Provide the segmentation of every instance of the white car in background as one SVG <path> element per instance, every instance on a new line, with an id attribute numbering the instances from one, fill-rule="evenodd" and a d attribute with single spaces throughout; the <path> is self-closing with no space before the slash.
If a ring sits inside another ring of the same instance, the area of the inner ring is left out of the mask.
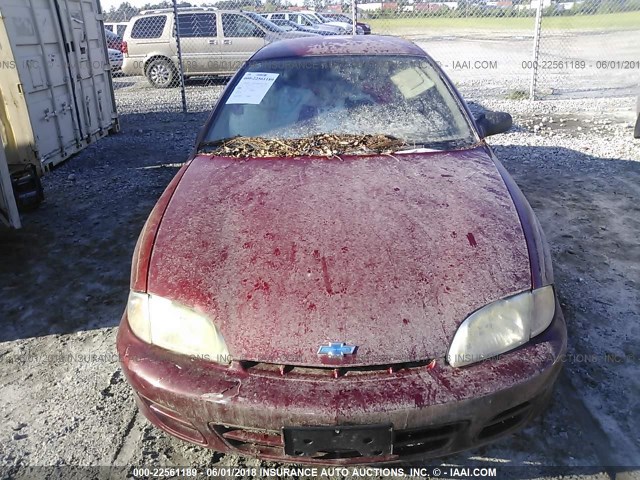
<path id="1" fill-rule="evenodd" d="M 341 29 L 346 34 L 352 34 L 352 24 L 346 22 L 340 21 L 335 20 L 324 16 L 320 13 L 312 11 L 302 11 L 305 15 L 309 16 L 321 23 L 321 24 L 335 26 Z M 361 35 L 365 33 L 361 27 L 356 27 L 356 34 Z"/>
<path id="2" fill-rule="evenodd" d="M 348 30 L 343 27 L 335 25 L 331 25 L 324 23 L 314 15 L 310 15 L 302 12 L 295 12 L 283 11 L 281 12 L 274 12 L 264 13 L 263 16 L 270 21 L 274 21 L 285 20 L 290 21 L 305 28 L 305 31 L 325 35 L 346 35 L 351 33 L 351 30 Z"/>

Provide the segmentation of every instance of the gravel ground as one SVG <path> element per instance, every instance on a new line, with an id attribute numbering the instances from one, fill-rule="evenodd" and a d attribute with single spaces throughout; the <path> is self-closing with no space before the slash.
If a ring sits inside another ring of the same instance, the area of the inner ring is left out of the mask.
<path id="1" fill-rule="evenodd" d="M 640 37 L 640 30 L 570 31 L 559 31 L 547 30 L 543 28 L 539 49 L 536 94 L 538 98 L 547 98 L 552 95 L 567 98 L 586 98 L 637 95 L 640 91 L 639 79 L 640 43 L 634 40 Z M 404 36 L 415 42 L 440 63 L 456 84 L 466 84 L 482 91 L 484 96 L 502 97 L 520 92 L 528 95 L 532 72 L 533 31 L 454 30 L 438 29 L 430 32 L 422 30 L 404 32 Z"/>
<path id="2" fill-rule="evenodd" d="M 153 204 L 189 153 L 197 132 L 222 87 L 189 86 L 191 97 L 199 99 L 202 113 L 181 114 L 178 90 L 152 91 L 138 78 L 121 78 L 116 81 L 122 132 L 96 143 L 43 178 L 46 200 L 39 210 L 23 215 L 24 229 L 17 231 L 0 230 L 0 309 L 6 318 L 0 337 L 0 471 L 5 478 L 43 476 L 51 470 L 24 470 L 29 466 L 155 466 L 198 465 L 244 467 L 273 466 L 253 459 L 219 454 L 183 443 L 150 426 L 138 412 L 117 363 L 114 345 L 115 333 L 127 296 L 131 253 L 140 229 Z M 632 140 L 633 97 L 531 102 L 472 97 L 474 86 L 462 84 L 462 91 L 475 101 L 475 106 L 510 111 L 517 122 L 512 132 L 490 138 L 490 143 L 529 199 L 546 232 L 554 256 L 556 279 L 569 330 L 569 353 L 549 411 L 523 431 L 484 448 L 429 462 L 433 465 L 498 466 L 500 477 L 531 478 L 558 476 L 542 467 L 559 466 L 584 478 L 610 478 L 610 466 L 619 466 L 619 478 L 640 478 L 640 378 L 638 369 L 640 329 L 640 252 L 637 239 L 640 225 L 640 140 Z M 63 469 L 65 477 L 87 478 L 87 471 Z M 144 113 L 140 110 L 166 109 L 165 113 Z M 525 470 L 509 470 L 513 466 L 526 466 Z"/>

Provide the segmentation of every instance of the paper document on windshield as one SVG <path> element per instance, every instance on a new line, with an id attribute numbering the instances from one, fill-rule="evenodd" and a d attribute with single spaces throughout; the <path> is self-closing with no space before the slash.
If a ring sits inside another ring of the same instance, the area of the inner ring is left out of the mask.
<path id="1" fill-rule="evenodd" d="M 434 82 L 429 78 L 425 72 L 415 67 L 411 67 L 401 71 L 391 77 L 392 82 L 396 85 L 405 98 L 409 99 L 414 98 L 434 86 Z"/>
<path id="2" fill-rule="evenodd" d="M 279 75 L 280 74 L 274 73 L 247 72 L 238 83 L 226 103 L 229 104 L 252 104 L 256 105 L 261 103 L 263 99 Z"/>

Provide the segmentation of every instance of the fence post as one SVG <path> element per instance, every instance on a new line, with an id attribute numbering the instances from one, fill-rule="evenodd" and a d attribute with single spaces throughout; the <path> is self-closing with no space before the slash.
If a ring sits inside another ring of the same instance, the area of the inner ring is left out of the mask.
<path id="1" fill-rule="evenodd" d="M 538 71 L 538 62 L 542 15 L 542 10 L 543 0 L 538 0 L 538 4 L 537 9 L 534 30 L 533 50 L 532 57 L 532 72 L 530 85 L 529 98 L 531 101 L 535 100 L 535 95 Z"/>
<path id="2" fill-rule="evenodd" d="M 351 4 L 352 14 L 352 34 L 356 36 L 357 28 L 357 24 L 356 26 L 357 18 L 357 11 L 356 13 L 357 7 L 357 0 L 352 0 Z"/>
<path id="3" fill-rule="evenodd" d="M 181 40 L 179 32 L 178 23 L 178 13 L 177 0 L 172 0 L 173 9 L 174 17 L 174 28 L 177 46 L 178 66 L 179 73 L 181 94 L 183 113 L 187 113 L 187 109 L 186 96 L 184 74 L 182 55 L 181 48 Z"/>

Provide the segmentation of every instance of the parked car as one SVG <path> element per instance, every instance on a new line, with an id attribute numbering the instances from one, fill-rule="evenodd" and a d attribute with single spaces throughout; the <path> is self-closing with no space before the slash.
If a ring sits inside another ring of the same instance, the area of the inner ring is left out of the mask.
<path id="1" fill-rule="evenodd" d="M 272 19 L 271 22 L 277 25 L 281 28 L 286 31 L 299 31 L 297 25 L 287 20 L 278 20 Z"/>
<path id="2" fill-rule="evenodd" d="M 270 21 L 284 29 L 291 29 L 294 31 L 300 31 L 308 33 L 312 33 L 316 35 L 323 35 L 334 34 L 334 32 L 325 31 L 321 31 L 314 27 L 311 27 L 295 23 L 289 20 L 278 18 L 271 18 Z M 265 19 L 268 14 L 262 14 Z"/>
<path id="3" fill-rule="evenodd" d="M 352 25 L 352 20 L 350 16 L 342 13 L 327 12 L 323 12 L 322 15 L 323 17 L 331 19 L 348 23 L 350 25 Z M 371 34 L 371 28 L 369 24 L 362 22 L 356 22 L 356 25 L 361 28 L 364 34 Z"/>
<path id="4" fill-rule="evenodd" d="M 284 19 L 305 27 L 313 29 L 313 31 L 322 35 L 340 35 L 349 34 L 345 28 L 333 25 L 324 24 L 315 18 L 300 12 L 273 12 L 265 14 L 268 20 L 275 20 Z"/>
<path id="5" fill-rule="evenodd" d="M 118 331 L 117 346 L 124 375 L 132 386 L 141 412 L 156 426 L 181 439 L 219 451 L 299 463 L 334 464 L 384 463 L 438 456 L 484 444 L 519 429 L 545 408 L 566 352 L 566 327 L 555 290 L 550 255 L 539 223 L 521 191 L 486 143 L 484 137 L 509 130 L 512 118 L 506 113 L 486 112 L 474 119 L 459 93 L 435 61 L 416 45 L 396 37 L 352 36 L 285 40 L 263 47 L 234 75 L 197 139 L 195 151 L 164 192 L 148 218 L 134 251 L 130 297 Z"/>
<path id="6" fill-rule="evenodd" d="M 112 49 L 116 50 L 121 51 L 122 47 L 122 38 L 116 34 L 105 28 L 105 36 L 108 49 Z"/>
<path id="7" fill-rule="evenodd" d="M 121 51 L 109 48 L 111 49 L 108 49 L 109 61 L 111 67 L 112 73 L 120 73 L 123 63 L 123 55 Z"/>
<path id="8" fill-rule="evenodd" d="M 353 28 L 351 22 L 346 22 L 329 18 L 318 12 L 310 11 L 303 11 L 303 13 L 315 19 L 319 22 L 326 25 L 331 25 L 336 26 L 343 30 L 344 34 L 353 34 Z M 356 27 L 356 34 L 360 35 L 364 34 L 362 28 Z"/>
<path id="9" fill-rule="evenodd" d="M 177 27 L 180 33 L 184 75 L 187 77 L 209 75 L 230 75 L 236 72 L 253 53 L 263 46 L 276 40 L 309 36 L 303 32 L 287 32 L 254 12 L 249 12 L 201 7 L 179 8 Z M 174 30 L 173 9 L 161 9 L 142 12 L 130 21 L 125 33 L 123 45 L 124 61 L 122 69 L 125 75 L 144 75 L 155 88 L 165 88 L 177 85 L 179 78 L 177 47 Z"/>

